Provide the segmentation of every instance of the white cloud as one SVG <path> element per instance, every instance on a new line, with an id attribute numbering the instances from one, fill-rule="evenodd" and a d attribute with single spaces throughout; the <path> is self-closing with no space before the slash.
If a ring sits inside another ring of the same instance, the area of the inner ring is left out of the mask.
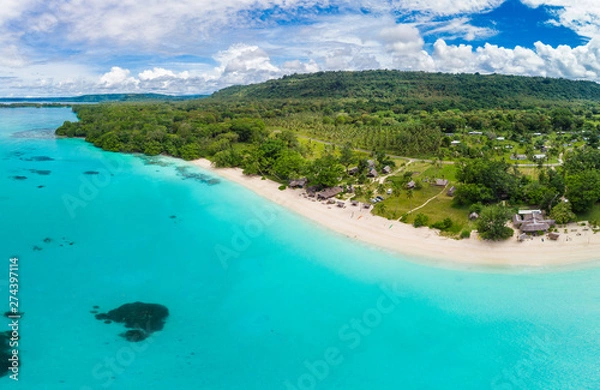
<path id="1" fill-rule="evenodd" d="M 129 76 L 131 72 L 127 69 L 124 69 L 116 66 L 111 68 L 111 70 L 100 77 L 99 82 L 99 87 L 111 88 L 118 87 L 127 90 L 131 89 L 139 84 L 139 80 Z"/>
<path id="2" fill-rule="evenodd" d="M 555 48 L 540 42 L 535 43 L 535 50 L 517 46 L 513 49 L 504 48 L 489 44 L 474 49 L 471 45 L 447 45 L 445 41 L 439 39 L 434 45 L 434 50 L 432 56 L 438 70 L 448 72 L 468 72 L 499 73 L 521 75 L 559 77 L 574 79 L 582 79 L 600 82 L 600 44 L 599 40 L 593 40 L 586 44 L 573 48 L 566 45 L 562 45 Z"/>
<path id="3" fill-rule="evenodd" d="M 282 70 L 284 74 L 303 73 L 311 73 L 318 72 L 320 69 L 318 65 L 313 59 L 308 62 L 304 62 L 304 63 L 299 60 L 294 60 L 285 62 L 282 66 Z"/>
<path id="4" fill-rule="evenodd" d="M 474 26 L 470 24 L 470 18 L 461 17 L 459 18 L 455 18 L 447 22 L 430 22 L 425 26 L 427 35 L 437 35 L 444 34 L 445 39 L 456 39 L 461 38 L 467 41 L 480 40 L 496 35 L 498 32 L 493 29 Z"/>
<path id="5" fill-rule="evenodd" d="M 176 73 L 170 70 L 162 68 L 154 68 L 151 70 L 145 70 L 138 74 L 138 78 L 143 81 L 159 79 L 164 78 L 168 79 L 171 78 L 186 79 L 190 77 L 189 72 L 185 71 L 180 73 Z"/>
<path id="6" fill-rule="evenodd" d="M 555 23 L 564 26 L 573 30 L 578 34 L 589 38 L 600 37 L 600 3 L 596 0 L 520 0 L 525 4 L 531 7 L 536 7 L 544 5 L 547 6 L 560 7 L 552 12 L 558 17 Z"/>
<path id="7" fill-rule="evenodd" d="M 418 29 L 412 25 L 400 24 L 393 27 L 383 29 L 380 34 L 381 39 L 388 51 L 394 54 L 401 55 L 405 55 L 423 50 L 424 41 Z"/>
<path id="8" fill-rule="evenodd" d="M 453 15 L 480 12 L 493 9 L 497 7 L 506 0 L 421 0 L 395 0 L 391 3 L 399 9 L 410 11 L 419 11 L 437 15 Z"/>

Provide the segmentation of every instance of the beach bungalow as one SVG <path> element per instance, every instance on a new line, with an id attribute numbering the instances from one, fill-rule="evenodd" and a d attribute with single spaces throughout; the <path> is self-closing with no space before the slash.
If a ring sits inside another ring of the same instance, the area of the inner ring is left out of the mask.
<path id="1" fill-rule="evenodd" d="M 436 186 L 440 186 L 445 187 L 448 183 L 449 181 L 446 179 L 435 179 L 433 183 Z"/>
<path id="2" fill-rule="evenodd" d="M 385 165 L 387 166 L 383 167 L 382 172 L 384 174 L 389 174 L 391 173 L 391 169 L 389 165 Z"/>
<path id="3" fill-rule="evenodd" d="M 353 168 L 349 168 L 348 173 L 350 175 L 354 175 L 358 174 L 359 170 L 359 168 L 357 167 L 351 167 Z"/>
<path id="4" fill-rule="evenodd" d="M 311 186 L 306 189 L 306 192 L 309 197 L 315 197 L 319 189 L 319 187 L 317 186 Z"/>
<path id="5" fill-rule="evenodd" d="M 378 175 L 377 171 L 373 168 L 371 168 L 367 174 L 367 177 L 375 178 L 379 176 Z"/>
<path id="6" fill-rule="evenodd" d="M 543 214 L 540 210 L 519 210 L 519 213 L 513 216 L 513 224 L 515 227 L 520 229 L 522 233 L 528 233 L 547 232 L 555 223 L 555 221 L 550 219 L 546 219 Z"/>
<path id="7" fill-rule="evenodd" d="M 304 188 L 304 187 L 307 183 L 307 178 L 302 178 L 300 179 L 290 180 L 289 185 L 290 188 Z"/>
<path id="8" fill-rule="evenodd" d="M 411 180 L 411 182 L 410 180 L 407 184 L 407 189 L 414 189 L 416 184 L 415 183 L 415 182 Z"/>
<path id="9" fill-rule="evenodd" d="M 449 190 L 447 192 L 447 196 L 452 197 L 454 196 L 456 190 L 455 186 L 451 186 Z"/>
<path id="10" fill-rule="evenodd" d="M 324 200 L 332 198 L 339 194 L 343 192 L 343 191 L 342 187 L 338 186 L 335 187 L 327 188 L 317 193 L 316 195 L 318 200 Z"/>

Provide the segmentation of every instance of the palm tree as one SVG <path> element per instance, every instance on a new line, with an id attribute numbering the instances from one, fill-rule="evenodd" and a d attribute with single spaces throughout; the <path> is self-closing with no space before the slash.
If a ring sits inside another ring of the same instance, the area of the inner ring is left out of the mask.
<path id="1" fill-rule="evenodd" d="M 365 192 L 365 194 L 367 198 L 368 199 L 372 199 L 374 195 L 374 191 L 370 188 L 368 188 Z"/>
<path id="2" fill-rule="evenodd" d="M 379 209 L 380 213 L 384 218 L 385 216 L 385 214 L 387 210 L 387 208 L 385 204 L 385 202 L 384 204 L 383 202 L 379 204 Z"/>
<path id="3" fill-rule="evenodd" d="M 410 190 L 407 190 L 407 198 L 409 199 L 410 203 L 409 211 L 410 210 L 412 210 L 412 200 L 414 196 L 414 193 L 412 189 L 408 189 Z"/>
<path id="4" fill-rule="evenodd" d="M 398 182 L 392 182 L 392 195 L 395 197 L 399 198 L 401 195 L 402 191 L 402 187 L 400 183 Z M 396 205 L 394 213 L 396 214 L 399 203 L 399 199 L 397 199 L 395 203 Z"/>

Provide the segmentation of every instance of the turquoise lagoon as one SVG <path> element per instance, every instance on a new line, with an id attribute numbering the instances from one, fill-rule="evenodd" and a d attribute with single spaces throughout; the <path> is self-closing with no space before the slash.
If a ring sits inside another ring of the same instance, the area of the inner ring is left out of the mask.
<path id="1" fill-rule="evenodd" d="M 6 376 L 0 378 L 0 388 L 45 389 L 487 389 L 600 389 L 600 268 L 596 262 L 579 268 L 551 268 L 545 269 L 453 267 L 391 254 L 338 236 L 238 186 L 175 159 L 153 158 L 102 152 L 81 140 L 52 138 L 50 130 L 75 117 L 68 109 L 0 109 L 0 299 L 8 303 L 7 281 L 9 257 L 19 256 L 20 345 L 19 383 Z M 105 324 L 89 312 L 95 304 L 104 312 L 135 300 L 166 305 L 170 313 L 163 330 L 136 344 L 118 336 L 125 330 L 121 324 Z"/>

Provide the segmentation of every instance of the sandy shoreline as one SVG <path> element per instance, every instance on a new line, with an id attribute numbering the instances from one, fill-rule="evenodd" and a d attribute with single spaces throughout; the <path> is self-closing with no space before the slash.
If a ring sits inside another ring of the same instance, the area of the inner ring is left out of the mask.
<path id="1" fill-rule="evenodd" d="M 440 236 L 433 230 L 425 227 L 416 229 L 409 225 L 372 215 L 368 210 L 353 206 L 348 201 L 345 208 L 324 204 L 302 196 L 303 190 L 278 190 L 279 184 L 269 180 L 262 180 L 257 176 L 245 176 L 239 168 L 216 169 L 212 167 L 210 161 L 203 159 L 192 161 L 193 164 L 239 184 L 268 199 L 326 227 L 351 238 L 401 254 L 435 261 L 444 260 L 463 264 L 509 266 L 544 266 L 565 265 L 595 261 L 600 259 L 600 235 L 576 225 L 568 226 L 569 234 L 564 234 L 563 229 L 559 229 L 560 237 L 556 242 L 540 237 L 522 242 L 512 239 L 502 242 L 489 242 L 478 239 L 474 234 L 470 239 L 456 240 Z"/>

